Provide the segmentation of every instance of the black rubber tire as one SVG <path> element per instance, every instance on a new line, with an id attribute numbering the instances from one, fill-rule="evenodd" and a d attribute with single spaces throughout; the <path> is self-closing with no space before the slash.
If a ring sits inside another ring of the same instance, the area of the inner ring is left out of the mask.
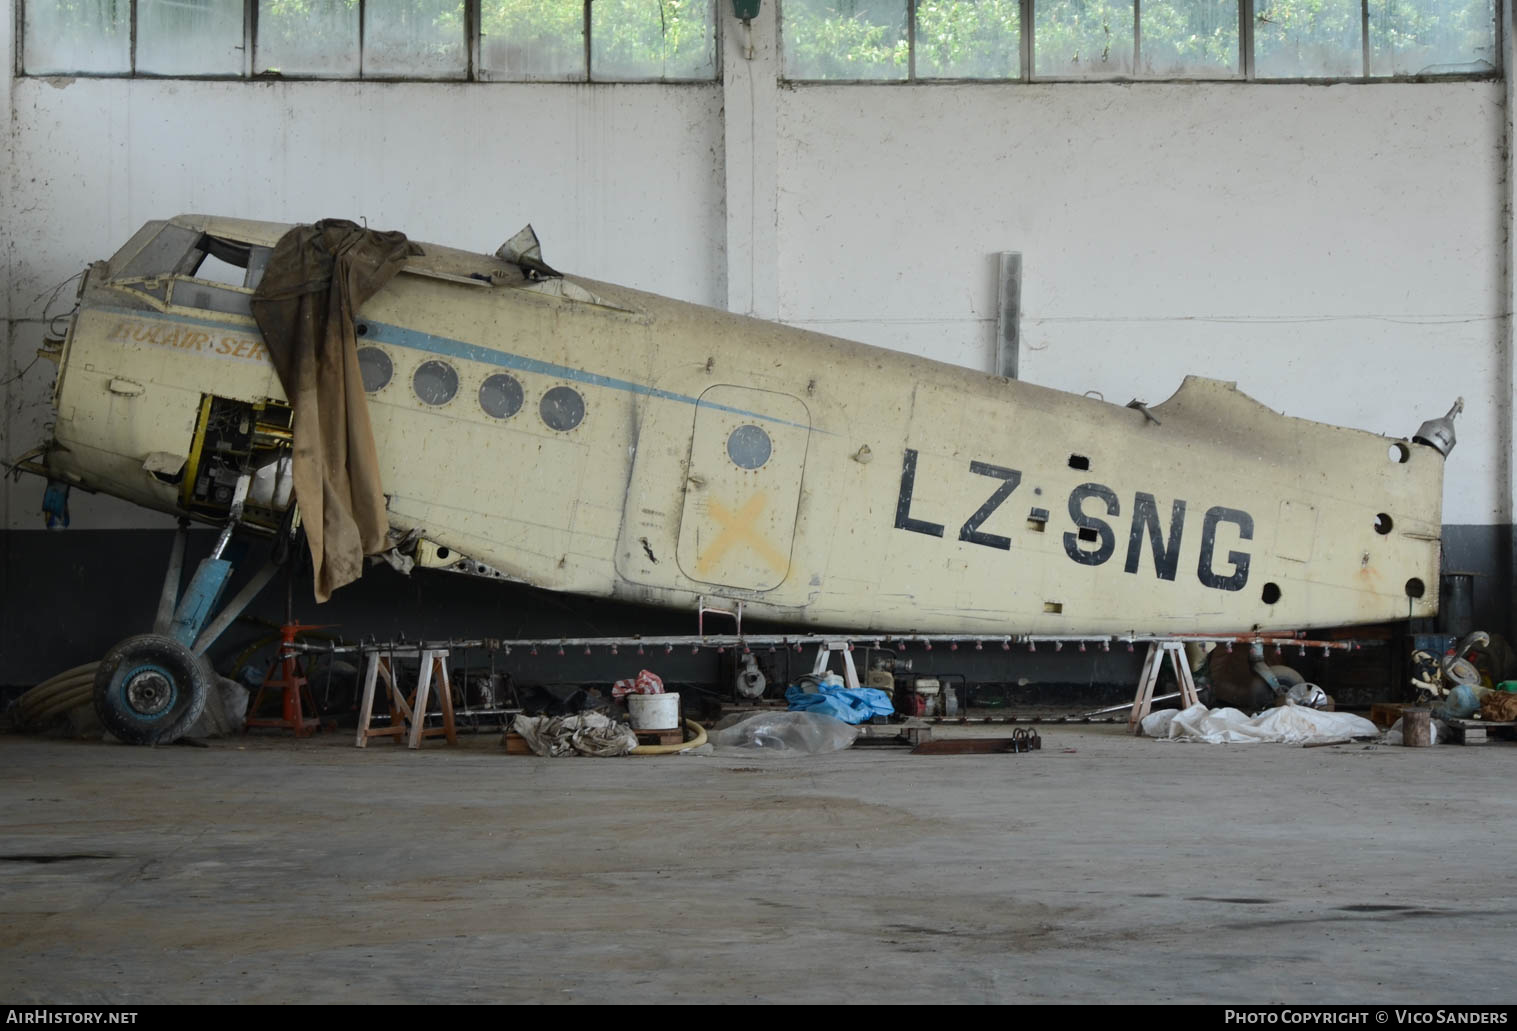
<path id="1" fill-rule="evenodd" d="M 94 682 L 94 708 L 105 729 L 125 743 L 144 745 L 167 744 L 182 737 L 203 712 L 211 685 L 211 674 L 196 655 L 173 638 L 155 634 L 134 635 L 118 643 L 102 658 Z"/>

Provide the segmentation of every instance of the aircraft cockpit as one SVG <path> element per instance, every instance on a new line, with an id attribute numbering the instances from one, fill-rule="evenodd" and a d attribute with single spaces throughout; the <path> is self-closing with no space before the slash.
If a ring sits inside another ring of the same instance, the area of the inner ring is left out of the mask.
<path id="1" fill-rule="evenodd" d="M 251 317 L 251 296 L 264 274 L 272 252 L 272 246 L 232 239 L 171 222 L 150 222 L 106 263 L 105 278 L 110 287 L 138 299 L 147 298 L 152 308 L 170 306 Z"/>

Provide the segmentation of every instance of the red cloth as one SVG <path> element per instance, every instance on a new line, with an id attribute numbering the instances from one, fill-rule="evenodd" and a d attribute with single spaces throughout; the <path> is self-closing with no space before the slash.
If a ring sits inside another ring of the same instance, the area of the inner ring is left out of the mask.
<path id="1" fill-rule="evenodd" d="M 636 678 L 619 680 L 613 684 L 612 694 L 614 700 L 620 700 L 630 694 L 658 694 L 665 693 L 662 679 L 657 675 L 647 670 L 642 670 Z"/>

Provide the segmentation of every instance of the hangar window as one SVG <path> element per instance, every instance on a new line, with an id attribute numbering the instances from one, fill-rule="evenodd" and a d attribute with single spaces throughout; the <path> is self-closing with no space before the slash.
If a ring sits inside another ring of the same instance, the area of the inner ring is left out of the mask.
<path id="1" fill-rule="evenodd" d="M 480 0 L 480 78 L 492 80 L 603 81 L 689 81 L 714 79 L 717 71 L 714 0 L 538 0 Z"/>
<path id="2" fill-rule="evenodd" d="M 396 78 L 463 79 L 468 73 L 464 3 L 459 0 L 367 0 L 364 5 L 363 70 L 364 77 Z"/>
<path id="3" fill-rule="evenodd" d="M 468 73 L 464 0 L 258 0 L 255 74 L 307 78 L 384 78 L 461 79 Z"/>
<path id="4" fill-rule="evenodd" d="M 178 0 L 138 0 L 136 62 L 137 72 L 155 75 L 217 75 L 236 74 L 242 68 L 243 0 L 204 0 L 191 4 Z"/>
<path id="5" fill-rule="evenodd" d="M 783 71 L 788 79 L 898 80 L 909 78 L 910 48 L 907 25 L 909 4 L 900 0 L 787 0 L 783 7 Z"/>
<path id="6" fill-rule="evenodd" d="M 117 74 L 131 72 L 131 12 L 125 5 L 112 0 L 80 0 L 76 3 L 31 0 L 24 5 L 23 48 L 23 70 L 30 74 L 55 74 L 78 73 Z"/>
<path id="7" fill-rule="evenodd" d="M 710 81 L 717 76 L 716 0 L 24 0 L 21 67 L 25 75 L 124 75 L 239 78 L 566 81 Z"/>
<path id="8" fill-rule="evenodd" d="M 342 78 L 358 77 L 361 69 L 359 58 L 359 6 L 340 0 L 308 0 L 302 4 L 284 0 L 258 0 L 258 11 L 254 73 L 295 77 Z"/>
<path id="9" fill-rule="evenodd" d="M 780 0 L 783 76 L 790 81 L 974 80 L 1207 79 L 1282 80 L 1490 77 L 1498 70 L 1495 0 Z"/>
<path id="10" fill-rule="evenodd" d="M 709 0 L 598 0 L 589 5 L 590 78 L 624 81 L 649 80 L 693 80 L 714 78 L 716 68 L 713 2 Z"/>
<path id="11" fill-rule="evenodd" d="M 581 78 L 585 63 L 583 5 L 581 0 L 540 0 L 536 5 L 510 0 L 481 0 L 481 73 L 483 78 L 524 81 L 571 81 Z"/>

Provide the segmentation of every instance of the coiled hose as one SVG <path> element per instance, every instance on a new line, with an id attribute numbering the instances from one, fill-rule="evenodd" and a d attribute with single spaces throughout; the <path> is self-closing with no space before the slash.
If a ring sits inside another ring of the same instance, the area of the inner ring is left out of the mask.
<path id="1" fill-rule="evenodd" d="M 42 729 L 49 721 L 75 708 L 92 704 L 95 673 L 99 664 L 98 660 L 62 672 L 40 683 L 20 696 L 15 703 L 15 716 L 18 727 L 27 730 Z"/>

